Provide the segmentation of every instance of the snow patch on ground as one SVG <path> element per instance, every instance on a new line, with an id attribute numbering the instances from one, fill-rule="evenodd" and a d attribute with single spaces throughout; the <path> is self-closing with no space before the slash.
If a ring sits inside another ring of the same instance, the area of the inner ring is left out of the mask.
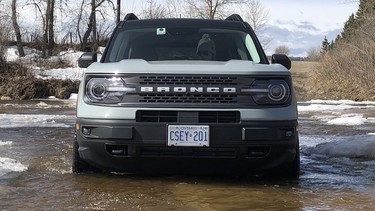
<path id="1" fill-rule="evenodd" d="M 315 155 L 321 155 L 331 157 L 339 157 L 354 158 L 358 158 L 375 159 L 375 136 L 371 135 L 359 135 L 355 136 L 347 137 L 342 137 L 341 140 L 337 140 L 318 144 L 319 145 L 309 147 L 305 145 L 301 146 L 301 151 L 306 154 L 310 156 Z"/>
<path id="2" fill-rule="evenodd" d="M 298 105 L 298 111 L 301 112 L 312 112 L 316 111 L 329 112 L 343 110 L 347 110 L 357 108 L 370 108 L 375 107 L 375 102 L 369 101 L 358 102 L 349 100 L 340 100 L 336 101 L 330 100 L 310 100 L 312 101 L 299 102 Z"/>
<path id="3" fill-rule="evenodd" d="M 333 119 L 328 121 L 327 124 L 332 125 L 344 125 L 349 126 L 362 125 L 368 122 L 367 118 L 364 118 L 363 115 L 351 114 L 345 114 L 340 117 L 336 118 Z"/>

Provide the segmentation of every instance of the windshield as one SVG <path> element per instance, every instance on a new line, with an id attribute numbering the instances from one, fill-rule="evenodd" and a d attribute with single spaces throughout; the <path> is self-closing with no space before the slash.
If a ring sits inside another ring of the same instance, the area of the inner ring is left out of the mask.
<path id="1" fill-rule="evenodd" d="M 240 60 L 249 60 L 259 64 L 260 57 L 253 41 L 250 35 L 243 31 L 223 29 L 201 28 L 190 28 L 148 28 L 128 30 L 121 31 L 115 35 L 109 47 L 110 48 L 104 62 L 116 62 L 125 59 L 143 59 L 147 61 L 185 60 L 208 60 L 217 61 Z"/>

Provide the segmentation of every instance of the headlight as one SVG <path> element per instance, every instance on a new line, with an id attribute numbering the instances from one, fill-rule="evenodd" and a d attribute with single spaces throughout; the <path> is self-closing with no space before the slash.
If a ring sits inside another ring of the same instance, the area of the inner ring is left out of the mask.
<path id="1" fill-rule="evenodd" d="M 86 91 L 85 95 L 86 99 L 90 102 L 97 103 L 112 104 L 121 102 L 123 98 L 127 93 L 131 92 L 135 92 L 135 88 L 127 87 L 126 88 L 126 84 L 123 79 L 116 77 L 112 77 L 114 78 L 92 78 L 87 82 L 86 87 Z"/>
<path id="2" fill-rule="evenodd" d="M 289 99 L 291 91 L 289 86 L 286 81 L 282 80 L 255 80 L 250 87 L 251 88 L 242 89 L 242 92 L 249 93 L 250 93 L 255 103 L 262 105 L 268 105 L 283 104 Z"/>

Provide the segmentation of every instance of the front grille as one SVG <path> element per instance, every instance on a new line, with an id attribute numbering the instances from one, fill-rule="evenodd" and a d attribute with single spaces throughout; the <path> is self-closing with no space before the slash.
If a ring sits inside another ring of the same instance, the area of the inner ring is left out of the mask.
<path id="1" fill-rule="evenodd" d="M 214 95 L 194 95 L 172 94 L 166 94 L 162 93 L 164 94 L 140 94 L 141 100 L 140 98 L 139 102 L 144 103 L 202 103 L 206 104 L 211 103 L 220 104 L 237 103 L 237 95 L 220 95 L 222 94 Z"/>
<path id="2" fill-rule="evenodd" d="M 235 158 L 236 156 L 236 149 L 234 148 L 188 148 L 168 147 L 141 147 L 139 152 L 141 157 L 176 157 L 187 158 L 191 157 L 198 158 L 196 157 L 205 158 L 203 157 L 210 158 Z"/>
<path id="3" fill-rule="evenodd" d="M 242 93 L 240 89 L 249 87 L 256 78 L 244 75 L 207 75 L 195 74 L 191 75 L 171 74 L 164 74 L 160 75 L 152 74 L 142 74 L 140 75 L 127 75 L 121 76 L 127 86 L 135 89 L 137 91 L 126 94 L 119 105 L 124 106 L 141 106 L 154 107 L 197 108 L 219 108 L 246 107 L 255 105 L 248 93 Z"/>
<path id="4" fill-rule="evenodd" d="M 233 76 L 184 76 L 179 75 L 179 76 L 168 75 L 166 76 L 139 76 L 140 82 L 138 82 L 142 85 L 237 85 L 237 77 Z"/>
<path id="5" fill-rule="evenodd" d="M 190 116 L 189 123 L 236 123 L 240 122 L 240 113 L 237 111 L 207 111 L 189 112 L 167 111 L 148 111 L 140 110 L 136 112 L 136 122 L 154 122 L 175 123 L 179 122 L 184 123 L 186 116 Z M 181 115 L 182 112 L 185 115 Z"/>
<path id="6" fill-rule="evenodd" d="M 174 111 L 137 111 L 136 116 L 136 121 L 139 122 L 177 122 L 178 112 Z"/>
<path id="7" fill-rule="evenodd" d="M 240 120 L 240 113 L 236 111 L 231 111 L 227 112 L 223 111 L 216 112 L 206 111 L 207 112 L 203 111 L 204 112 L 199 112 L 199 123 L 238 123 Z"/>

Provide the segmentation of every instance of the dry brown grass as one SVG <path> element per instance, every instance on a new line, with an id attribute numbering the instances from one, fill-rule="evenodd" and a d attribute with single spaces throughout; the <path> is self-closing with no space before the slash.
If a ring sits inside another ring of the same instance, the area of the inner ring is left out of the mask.
<path id="1" fill-rule="evenodd" d="M 62 80 L 54 79 L 42 80 L 44 79 L 37 79 L 26 67 L 19 64 L 12 63 L 5 69 L 0 69 L 0 98 L 3 97 L 7 100 L 9 98 L 15 100 L 23 100 L 39 98 L 46 98 L 50 96 L 55 96 L 58 98 L 65 99 L 69 98 L 71 93 L 77 93 L 79 85 L 79 81 Z"/>
<path id="2" fill-rule="evenodd" d="M 299 61 L 293 61 L 292 63 L 291 74 L 292 72 L 293 82 L 294 88 L 296 92 L 296 96 L 298 101 L 302 101 L 311 99 L 313 97 L 311 92 L 308 90 L 307 85 L 308 81 L 310 80 L 311 76 L 316 69 L 318 68 L 320 64 L 319 62 Z"/>
<path id="3" fill-rule="evenodd" d="M 375 39 L 373 35 L 375 34 L 375 21 L 370 21 L 356 31 L 356 36 L 348 43 L 340 43 L 336 44 L 334 49 L 327 52 L 312 70 L 308 77 L 308 80 L 302 85 L 307 94 L 308 98 L 331 99 L 348 99 L 357 101 L 370 100 L 375 100 Z M 300 70 L 297 70 L 297 77 Z"/>

